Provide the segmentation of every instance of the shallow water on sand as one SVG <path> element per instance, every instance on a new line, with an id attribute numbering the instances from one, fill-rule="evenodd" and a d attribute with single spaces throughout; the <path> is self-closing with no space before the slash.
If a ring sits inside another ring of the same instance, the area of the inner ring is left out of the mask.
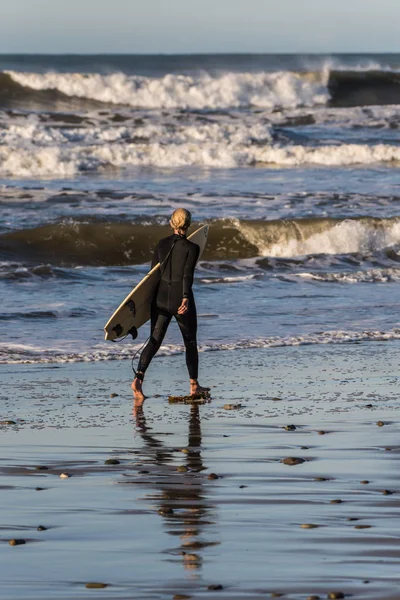
<path id="1" fill-rule="evenodd" d="M 399 452 L 397 344 L 355 345 L 251 350 L 202 355 L 202 371 L 213 383 L 211 403 L 191 406 L 168 403 L 168 395 L 187 392 L 181 380 L 182 356 L 154 360 L 146 382 L 148 397 L 142 409 L 133 414 L 129 389 L 129 364 L 125 362 L 82 365 L 1 367 L 2 420 L 14 420 L 16 425 L 1 425 L 2 447 L 0 482 L 2 501 L 0 528 L 2 575 L 1 598 L 170 598 L 179 593 L 195 598 L 259 598 L 277 592 L 295 600 L 339 590 L 356 598 L 385 599 L 398 590 L 398 545 L 400 534 L 396 518 L 399 506 L 396 463 Z M 104 590 L 85 590 L 86 582 L 108 583 Z M 290 456 L 306 461 L 291 467 L 279 461 Z M 24 538 L 27 544 L 13 548 L 6 542 L 13 538 Z M 121 461 L 115 465 L 103 464 L 110 457 Z M 209 585 L 223 585 L 222 590 L 208 590 Z M 225 409 L 227 403 L 241 407 Z M 40 524 L 48 530 L 36 531 Z M 70 478 L 59 478 L 66 471 Z"/>

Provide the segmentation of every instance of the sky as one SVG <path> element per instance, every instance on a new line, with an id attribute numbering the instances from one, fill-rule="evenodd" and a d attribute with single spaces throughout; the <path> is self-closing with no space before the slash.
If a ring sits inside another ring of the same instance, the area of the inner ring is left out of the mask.
<path id="1" fill-rule="evenodd" d="M 157 53 L 267 52 L 400 52 L 400 0 L 2 0 L 0 26 L 0 53 Z"/>

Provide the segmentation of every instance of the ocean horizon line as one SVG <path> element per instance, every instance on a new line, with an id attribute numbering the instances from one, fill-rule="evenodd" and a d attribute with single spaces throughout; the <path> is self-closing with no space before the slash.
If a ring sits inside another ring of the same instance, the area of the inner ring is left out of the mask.
<path id="1" fill-rule="evenodd" d="M 235 56 L 241 57 L 258 56 L 348 56 L 395 56 L 400 54 L 400 47 L 398 51 L 368 51 L 364 50 L 356 51 L 325 51 L 321 52 L 313 51 L 303 51 L 293 52 L 289 51 L 271 52 L 189 52 L 176 53 L 162 52 L 147 53 L 143 52 L 92 52 L 88 53 L 74 52 L 0 52 L 0 57 L 19 57 L 23 56 L 36 57 L 50 57 L 54 56 L 61 57 L 145 57 L 186 57 L 190 56 L 199 57 L 220 56 L 218 57 Z"/>

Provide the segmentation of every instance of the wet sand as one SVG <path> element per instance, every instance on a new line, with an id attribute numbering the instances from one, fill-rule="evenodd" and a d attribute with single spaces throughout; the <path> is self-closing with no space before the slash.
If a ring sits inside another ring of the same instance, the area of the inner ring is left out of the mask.
<path id="1" fill-rule="evenodd" d="M 155 359 L 144 387 L 149 396 L 142 409 L 133 415 L 129 361 L 62 365 L 5 365 L 1 366 L 0 552 L 1 576 L 0 599 L 131 598 L 247 598 L 283 597 L 291 599 L 324 598 L 336 591 L 336 596 L 382 600 L 398 598 L 400 549 L 398 461 L 400 457 L 398 371 L 399 343 L 383 343 L 298 347 L 201 354 L 202 382 L 212 385 L 212 402 L 192 405 L 168 402 L 168 396 L 188 393 L 183 356 Z M 85 587 L 88 583 L 108 584 L 103 589 Z M 27 542 L 13 546 L 8 543 L 13 539 Z"/>

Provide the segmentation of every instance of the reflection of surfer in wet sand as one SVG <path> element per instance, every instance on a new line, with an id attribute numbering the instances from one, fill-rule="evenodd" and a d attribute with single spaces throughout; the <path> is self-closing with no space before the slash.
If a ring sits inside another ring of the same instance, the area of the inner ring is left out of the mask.
<path id="1" fill-rule="evenodd" d="M 205 477 L 202 473 L 206 468 L 203 463 L 201 451 L 202 445 L 199 404 L 190 405 L 187 453 L 183 454 L 185 463 L 176 468 L 176 459 L 183 455 L 177 454 L 176 449 L 169 448 L 148 429 L 142 404 L 134 406 L 133 413 L 137 428 L 144 442 L 141 452 L 144 465 L 149 468 L 150 474 L 146 476 L 148 485 L 155 488 L 156 493 L 145 497 L 157 505 L 159 514 L 164 518 L 167 531 L 175 540 L 179 536 L 179 546 L 165 551 L 169 554 L 181 557 L 185 568 L 191 570 L 201 568 L 203 560 L 202 553 L 207 547 L 217 545 L 219 541 L 207 538 L 215 533 L 215 520 L 216 509 L 212 502 L 212 494 Z M 208 402 L 204 399 L 199 402 Z"/>
<path id="2" fill-rule="evenodd" d="M 172 317 L 176 318 L 181 331 L 185 346 L 186 354 L 186 362 L 190 379 L 190 395 L 209 393 L 209 389 L 199 385 L 198 380 L 197 316 L 192 287 L 195 267 L 199 254 L 199 247 L 195 244 L 186 239 L 186 233 L 191 223 L 191 215 L 189 211 L 179 207 L 172 215 L 170 224 L 174 232 L 171 236 L 163 239 L 157 244 L 152 263 L 152 269 L 159 261 L 161 265 L 161 278 L 152 303 L 151 312 L 151 337 L 141 354 L 136 376 L 132 384 L 135 401 L 140 404 L 145 398 L 142 388 L 142 384 L 146 370 L 161 345 Z"/>

